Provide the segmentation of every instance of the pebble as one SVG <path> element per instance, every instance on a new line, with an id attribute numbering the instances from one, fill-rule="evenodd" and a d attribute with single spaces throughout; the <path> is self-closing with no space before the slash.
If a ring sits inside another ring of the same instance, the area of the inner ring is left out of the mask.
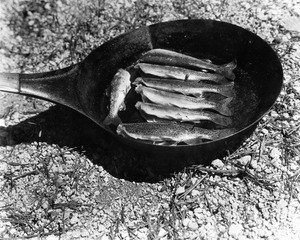
<path id="1" fill-rule="evenodd" d="M 187 227 L 190 221 L 190 219 L 188 218 L 186 218 L 182 220 L 182 225 L 185 227 Z"/>
<path id="2" fill-rule="evenodd" d="M 18 122 L 20 117 L 20 116 L 19 112 L 15 112 L 11 115 L 10 119 L 16 122 Z"/>
<path id="3" fill-rule="evenodd" d="M 213 160 L 211 164 L 213 165 L 211 166 L 214 166 L 216 168 L 223 168 L 224 167 L 224 163 L 219 159 L 214 159 L 216 160 Z"/>
<path id="4" fill-rule="evenodd" d="M 47 235 L 46 240 L 56 240 L 60 239 L 60 236 L 57 236 L 53 234 L 48 236 Z"/>
<path id="5" fill-rule="evenodd" d="M 197 227 L 199 227 L 197 222 L 193 219 L 194 220 L 190 220 L 188 224 L 188 228 L 192 230 L 195 230 L 199 228 Z"/>
<path id="6" fill-rule="evenodd" d="M 77 213 L 73 213 L 73 215 L 71 219 L 70 218 L 70 222 L 71 224 L 75 224 L 79 222 L 78 214 Z"/>
<path id="7" fill-rule="evenodd" d="M 264 127 L 261 131 L 264 135 L 268 135 L 269 133 L 269 131 L 265 128 Z"/>
<path id="8" fill-rule="evenodd" d="M 258 164 L 257 160 L 252 160 L 250 164 L 250 165 L 253 169 L 257 169 L 258 165 Z"/>
<path id="9" fill-rule="evenodd" d="M 238 160 L 239 163 L 244 166 L 248 164 L 250 161 L 252 157 L 250 155 L 246 155 L 244 156 L 239 159 Z"/>
<path id="10" fill-rule="evenodd" d="M 181 186 L 179 186 L 176 190 L 175 195 L 177 195 L 181 194 L 185 192 L 185 188 Z"/>
<path id="11" fill-rule="evenodd" d="M 191 191 L 191 195 L 194 196 L 199 196 L 200 195 L 200 191 L 199 191 L 195 189 Z"/>
<path id="12" fill-rule="evenodd" d="M 272 149 L 269 154 L 270 157 L 274 159 L 279 159 L 281 155 L 281 151 L 277 148 L 276 147 L 272 148 Z"/>
<path id="13" fill-rule="evenodd" d="M 287 113 L 283 113 L 282 116 L 287 119 L 291 118 L 289 117 L 291 116 Z"/>
<path id="14" fill-rule="evenodd" d="M 161 238 L 167 235 L 168 233 L 165 229 L 161 227 L 158 234 L 158 238 Z"/>
<path id="15" fill-rule="evenodd" d="M 1 118 L 0 121 L 0 127 L 6 127 L 5 120 L 6 119 Z"/>
<path id="16" fill-rule="evenodd" d="M 230 236 L 237 238 L 238 236 L 242 234 L 244 228 L 243 227 L 241 224 L 233 224 L 229 227 L 229 231 L 228 232 Z"/>

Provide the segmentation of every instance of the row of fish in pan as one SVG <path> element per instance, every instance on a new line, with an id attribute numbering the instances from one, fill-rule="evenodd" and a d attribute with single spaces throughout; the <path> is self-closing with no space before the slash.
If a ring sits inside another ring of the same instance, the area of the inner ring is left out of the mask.
<path id="1" fill-rule="evenodd" d="M 229 129 L 217 130 L 205 129 L 189 124 L 180 122 L 186 122 L 199 123 L 200 121 L 207 120 L 222 126 L 229 126 L 231 123 L 231 112 L 228 106 L 234 94 L 233 87 L 233 82 L 226 80 L 235 78 L 233 71 L 237 63 L 233 62 L 223 65 L 216 65 L 206 61 L 171 51 L 162 49 L 153 49 L 143 55 L 134 68 L 139 69 L 146 76 L 156 76 L 154 77 L 138 77 L 131 83 L 131 77 L 129 72 L 123 69 L 119 69 L 111 83 L 110 94 L 110 107 L 108 115 L 102 124 L 107 125 L 111 124 L 117 126 L 117 133 L 125 137 L 144 140 L 153 142 L 157 144 L 177 144 L 181 142 L 188 144 L 194 144 L 200 142 L 204 139 L 213 140 L 220 138 L 229 134 L 234 130 Z M 137 102 L 135 106 L 142 116 L 148 122 L 140 123 L 123 123 L 117 113 L 125 109 L 124 99 L 131 88 L 132 83 L 135 87 L 135 91 L 141 95 L 142 101 Z M 214 101 L 203 98 L 203 94 L 208 92 L 220 94 L 225 98 L 220 101 Z M 167 122 L 163 120 L 174 120 L 178 122 Z M 197 71 L 190 68 L 199 68 Z M 215 110 L 213 111 L 206 111 L 205 109 Z"/>

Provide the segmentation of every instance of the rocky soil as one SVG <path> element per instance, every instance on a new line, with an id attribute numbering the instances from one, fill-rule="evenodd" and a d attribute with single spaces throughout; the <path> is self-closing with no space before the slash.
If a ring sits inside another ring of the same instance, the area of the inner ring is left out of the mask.
<path id="1" fill-rule="evenodd" d="M 277 102 L 263 118 L 254 132 L 236 151 L 221 159 L 215 159 L 208 166 L 194 165 L 174 172 L 169 159 L 164 162 L 158 162 L 145 156 L 137 156 L 121 148 L 113 141 L 108 141 L 104 133 L 88 120 L 65 107 L 37 99 L 0 92 L 0 239 L 7 239 L 160 239 L 300 239 L 300 71 L 300 0 L 263 0 L 259 1 L 219 0 L 184 0 L 167 1 L 121 0 L 116 1 L 52 0 L 35 1 L 17 0 L 2 0 L 0 4 L 0 72 L 23 72 L 30 73 L 47 71 L 65 67 L 82 60 L 96 47 L 115 36 L 140 26 L 163 21 L 200 18 L 221 20 L 241 26 L 255 33 L 269 43 L 279 56 L 284 70 L 284 85 Z"/>

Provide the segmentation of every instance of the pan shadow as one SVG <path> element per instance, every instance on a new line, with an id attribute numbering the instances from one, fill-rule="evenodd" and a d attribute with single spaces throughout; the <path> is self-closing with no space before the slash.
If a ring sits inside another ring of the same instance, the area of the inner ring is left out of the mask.
<path id="1" fill-rule="evenodd" d="M 74 148 L 87 156 L 93 163 L 101 166 L 112 175 L 115 177 L 137 182 L 148 182 L 152 183 L 160 181 L 170 176 L 174 173 L 182 170 L 194 164 L 200 164 L 193 159 L 165 157 L 159 157 L 154 155 L 144 154 L 128 147 L 122 144 L 101 128 L 89 119 L 73 110 L 60 105 L 56 105 L 43 112 L 16 125 L 7 127 L 6 130 L 12 138 L 14 144 L 37 142 L 45 142 L 49 144 L 56 144 L 62 147 L 64 146 Z M 201 165 L 209 164 L 214 158 L 201 161 Z"/>

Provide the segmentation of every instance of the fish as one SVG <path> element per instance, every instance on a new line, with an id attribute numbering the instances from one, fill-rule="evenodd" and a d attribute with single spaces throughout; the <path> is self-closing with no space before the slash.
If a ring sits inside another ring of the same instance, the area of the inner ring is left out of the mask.
<path id="1" fill-rule="evenodd" d="M 119 69 L 115 75 L 114 76 L 110 86 L 110 100 L 109 111 L 108 116 L 104 119 L 103 124 L 106 125 L 113 125 L 118 126 L 122 121 L 118 115 L 118 111 L 125 110 L 126 107 L 124 101 L 126 96 L 128 92 L 131 88 L 130 73 L 127 71 L 123 69 Z"/>
<path id="2" fill-rule="evenodd" d="M 182 122 L 190 122 L 199 123 L 200 121 L 207 120 L 215 123 L 222 126 L 229 126 L 232 122 L 231 118 L 223 116 L 219 114 L 212 112 L 197 110 L 185 109 L 172 106 L 166 106 L 157 104 L 149 103 L 137 102 L 134 107 L 140 111 L 142 116 L 148 121 L 153 121 L 153 118 L 150 120 L 144 116 L 155 116 L 159 118 L 159 119 L 163 119 L 174 120 Z"/>
<path id="3" fill-rule="evenodd" d="M 226 129 L 214 130 L 206 129 L 194 126 L 189 124 L 183 123 L 154 123 L 141 122 L 139 123 L 125 123 L 119 124 L 116 131 L 118 135 L 129 138 L 141 140 L 150 141 L 155 144 L 176 145 L 181 142 L 189 145 L 198 144 L 203 142 L 203 140 L 215 140 L 230 136 L 236 131 L 231 128 Z"/>
<path id="4" fill-rule="evenodd" d="M 179 67 L 153 64 L 145 63 L 137 63 L 134 68 L 139 68 L 140 70 L 146 74 L 154 75 L 154 76 L 166 78 L 171 78 L 183 80 L 188 81 L 202 81 L 204 80 L 214 82 L 218 84 L 226 83 L 228 82 L 225 77 L 217 73 L 212 73 L 197 71 Z"/>
<path id="5" fill-rule="evenodd" d="M 235 80 L 235 75 L 233 72 L 237 65 L 236 60 L 222 65 L 217 65 L 207 61 L 189 56 L 184 54 L 173 51 L 157 48 L 159 49 L 153 49 L 147 52 L 141 56 L 140 60 L 141 62 L 157 64 L 162 64 L 188 68 L 192 67 L 211 70 L 222 75 L 231 80 Z"/>
<path id="6" fill-rule="evenodd" d="M 185 81 L 172 79 L 158 78 L 145 78 L 137 77 L 133 83 L 135 85 L 142 84 L 148 87 L 173 92 L 181 93 L 185 95 L 191 95 L 197 97 L 203 96 L 203 93 L 209 92 L 212 93 L 217 93 L 222 95 L 226 97 L 232 97 L 234 94 L 233 88 L 234 84 L 231 82 L 221 85 L 209 84 L 201 82 L 189 81 Z"/>
<path id="7" fill-rule="evenodd" d="M 223 115 L 231 117 L 232 113 L 228 106 L 232 99 L 233 98 L 226 98 L 218 102 L 206 100 L 206 99 L 201 97 L 197 98 L 180 94 L 159 90 L 143 86 L 144 85 L 137 85 L 135 89 L 136 92 L 141 95 L 143 102 L 150 102 L 162 105 L 171 106 L 175 106 L 180 108 L 193 109 L 212 109 L 218 112 Z"/>

